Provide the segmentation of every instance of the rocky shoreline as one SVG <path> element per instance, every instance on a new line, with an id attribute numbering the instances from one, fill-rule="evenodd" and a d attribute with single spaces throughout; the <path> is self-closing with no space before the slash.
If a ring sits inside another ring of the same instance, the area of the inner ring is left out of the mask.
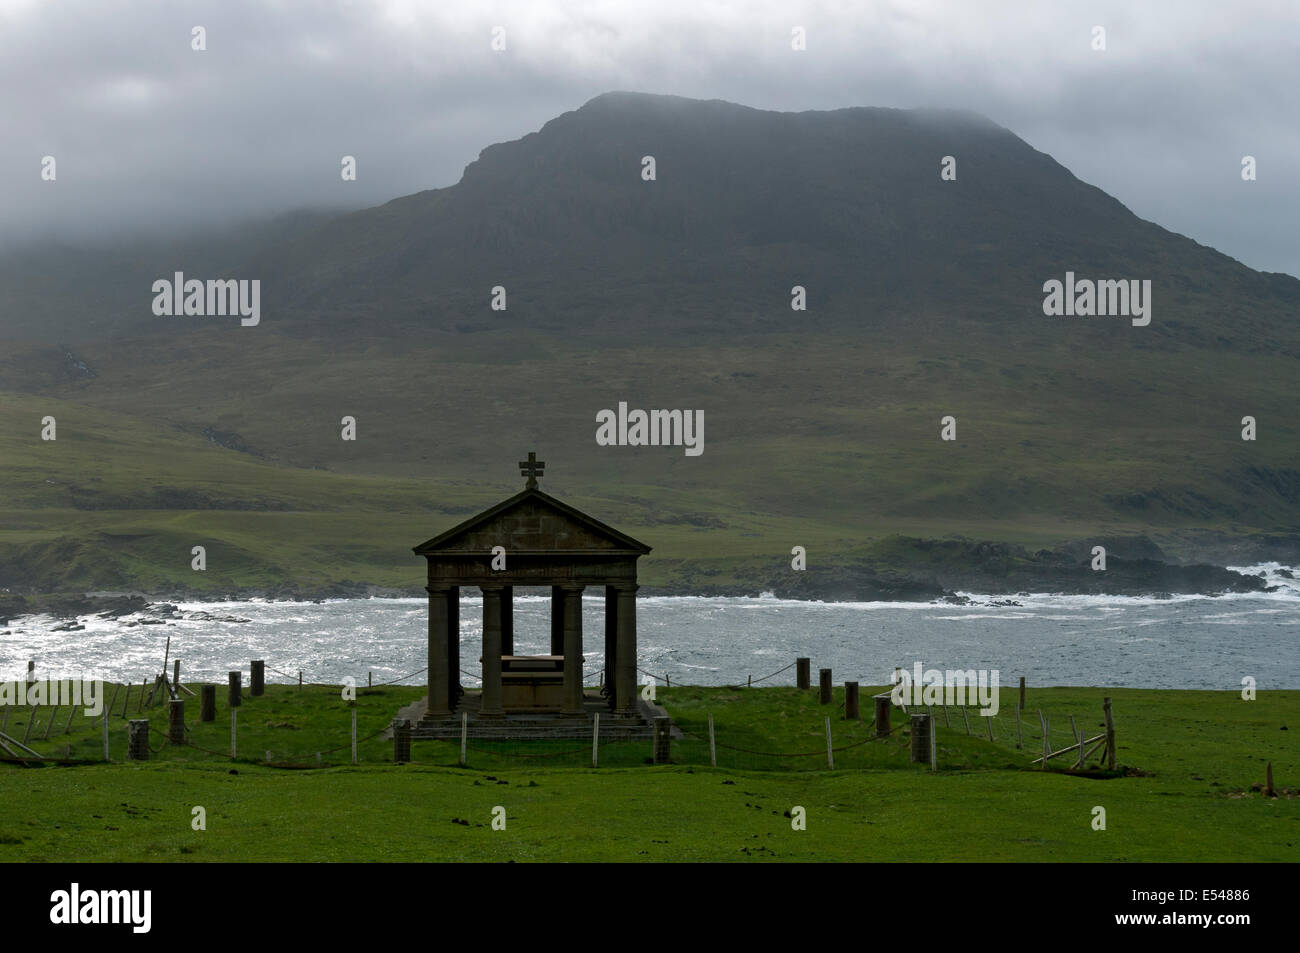
<path id="1" fill-rule="evenodd" d="M 246 618 L 201 610 L 182 611 L 175 603 L 164 600 L 155 600 L 140 594 L 61 593 L 30 596 L 0 595 L 0 629 L 21 618 L 38 615 L 47 615 L 62 621 L 49 630 L 55 632 L 74 632 L 86 629 L 79 620 L 95 616 L 101 619 L 122 620 L 125 627 L 164 625 L 177 620 L 246 623 L 252 621 Z"/>
<path id="2" fill-rule="evenodd" d="M 746 582 L 712 584 L 687 570 L 681 583 L 640 588 L 644 596 L 722 596 L 755 597 L 768 592 L 779 598 L 820 601 L 893 601 L 962 604 L 1015 605 L 1015 597 L 1038 593 L 1168 598 L 1180 594 L 1215 596 L 1224 594 L 1277 591 L 1263 575 L 1251 575 L 1208 564 L 1178 565 L 1144 555 L 1136 559 L 1109 555 L 1105 572 L 1090 568 L 1090 555 L 1066 551 L 1030 553 L 1006 544 L 971 544 L 910 541 L 936 557 L 930 567 L 896 571 L 866 558 L 829 568 L 773 571 Z M 252 600 L 311 602 L 339 599 L 424 597 L 423 588 L 392 588 L 345 581 L 328 585 L 237 590 L 219 594 L 209 592 L 0 594 L 0 629 L 23 616 L 47 615 L 61 621 L 52 631 L 77 631 L 85 627 L 77 621 L 89 616 L 124 620 L 124 626 L 161 625 L 174 620 L 244 622 L 248 619 L 200 610 L 181 611 L 176 602 L 222 602 Z M 989 593 L 988 601 L 981 602 L 961 593 Z"/>

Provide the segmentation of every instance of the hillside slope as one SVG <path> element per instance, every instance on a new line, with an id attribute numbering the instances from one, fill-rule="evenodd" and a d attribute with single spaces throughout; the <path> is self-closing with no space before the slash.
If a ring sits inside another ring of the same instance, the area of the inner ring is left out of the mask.
<path id="1" fill-rule="evenodd" d="M 692 578 L 712 558 L 720 578 L 764 580 L 808 537 L 838 558 L 890 535 L 1002 540 L 1039 548 L 1101 535 L 1150 535 L 1174 558 L 1287 550 L 1300 527 L 1300 435 L 1294 409 L 1300 354 L 1300 281 L 1261 273 L 1138 217 L 1002 127 L 969 113 L 872 109 L 777 114 L 719 102 L 612 92 L 516 141 L 487 147 L 459 183 L 346 215 L 302 216 L 203 241 L 124 243 L 111 255 L 15 256 L 0 264 L 0 389 L 14 396 L 0 405 L 4 507 L 33 527 L 23 546 L 80 528 L 66 514 L 139 511 L 138 523 L 204 510 L 240 514 L 271 498 L 295 512 L 294 529 L 254 541 L 283 553 L 258 573 L 357 579 L 320 569 L 311 516 L 347 512 L 357 549 L 340 561 L 390 584 L 393 514 L 491 504 L 514 488 L 513 463 L 531 448 L 548 461 L 547 489 L 633 527 L 655 547 L 665 580 Z M 243 329 L 236 318 L 154 318 L 149 281 L 181 270 L 191 277 L 260 278 L 263 323 Z M 690 458 L 678 447 L 598 447 L 595 414 L 622 401 L 631 407 L 703 410 L 706 451 Z M 1152 321 L 1044 316 L 1042 284 L 1066 275 L 1152 281 Z M 253 468 L 230 487 L 212 486 L 211 459 L 182 452 L 143 465 L 133 430 L 200 441 Z M 38 438 L 42 401 L 67 400 L 59 428 L 97 434 L 93 468 L 105 487 L 86 483 L 87 457 L 46 453 Z M 791 311 L 791 286 L 807 288 L 807 311 Z M 957 440 L 940 441 L 940 418 L 957 418 Z M 1240 440 L 1244 415 L 1258 420 L 1259 440 Z M 358 440 L 339 439 L 344 415 L 357 418 Z M 493 286 L 507 288 L 508 310 L 489 308 Z M 940 160 L 956 157 L 957 181 L 940 179 Z M 656 157 L 656 181 L 641 179 L 644 155 Z"/>

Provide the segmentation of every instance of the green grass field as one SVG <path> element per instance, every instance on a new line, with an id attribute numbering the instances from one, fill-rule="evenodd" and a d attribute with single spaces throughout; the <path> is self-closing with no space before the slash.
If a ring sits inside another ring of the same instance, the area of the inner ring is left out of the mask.
<path id="1" fill-rule="evenodd" d="M 267 696 L 245 699 L 239 713 L 239 759 L 229 759 L 230 717 L 221 691 L 215 723 L 199 724 L 196 700 L 186 704 L 192 747 L 169 747 L 154 733 L 152 762 L 0 765 L 0 861 L 505 860 L 1286 861 L 1300 858 L 1300 751 L 1290 735 L 1300 723 L 1300 691 L 1265 692 L 1249 703 L 1234 693 L 1076 688 L 1030 688 L 1026 715 L 1040 708 L 1052 717 L 1051 737 L 1069 738 L 1068 714 L 1090 735 L 1100 718 L 1102 695 L 1113 697 L 1120 770 L 1073 773 L 1064 757 L 1042 772 L 1028 763 L 1041 748 L 1036 715 L 1024 722 L 1024 748 L 1015 748 L 1015 691 L 1005 690 L 991 743 L 983 720 L 972 713 L 969 737 L 955 708 L 946 727 L 936 708 L 939 772 L 909 763 L 905 719 L 895 710 L 891 738 L 874 740 L 868 688 L 863 689 L 864 722 L 844 721 L 841 689 L 829 707 L 795 688 L 672 688 L 658 695 L 687 737 L 674 742 L 672 765 L 651 766 L 649 742 L 604 743 L 596 769 L 586 741 L 479 743 L 471 739 L 465 768 L 454 742 L 415 742 L 412 763 L 393 765 L 391 743 L 376 737 L 400 707 L 423 694 L 417 687 L 361 688 L 357 702 L 360 765 L 350 765 L 350 711 L 333 686 L 268 686 Z M 43 739 L 47 718 L 39 712 L 28 743 L 46 755 L 102 759 L 102 736 L 78 711 L 65 735 L 66 707 Z M 1268 760 L 1283 796 L 1272 800 L 1253 790 Z M 109 723 L 113 759 L 125 758 L 126 725 L 116 714 Z M 26 734 L 27 709 L 12 709 L 5 730 L 20 739 Z M 709 767 L 707 719 L 713 714 L 719 767 Z M 836 770 L 827 767 L 825 717 L 831 715 Z M 798 805 L 807 811 L 807 830 L 795 831 L 787 814 Z M 192 830 L 193 807 L 206 810 L 207 830 Z M 1096 806 L 1106 810 L 1106 830 L 1092 829 Z M 505 830 L 491 827 L 495 807 L 505 808 Z M 150 712 L 153 727 L 165 727 L 162 707 Z"/>

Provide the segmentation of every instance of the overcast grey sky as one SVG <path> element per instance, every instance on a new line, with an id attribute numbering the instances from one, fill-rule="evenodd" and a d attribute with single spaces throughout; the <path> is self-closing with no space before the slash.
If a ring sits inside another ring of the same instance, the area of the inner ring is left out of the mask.
<path id="1" fill-rule="evenodd" d="M 125 228 L 187 226 L 309 206 L 375 204 L 419 190 L 453 184 L 485 145 L 523 136 L 603 91 L 619 89 L 725 99 L 760 108 L 796 110 L 866 105 L 956 107 L 981 112 L 1125 203 L 1137 214 L 1227 253 L 1256 268 L 1300 275 L 1300 110 L 1300 4 L 1262 0 L 1075 2 L 872 2 L 865 0 L 731 3 L 724 0 L 453 2 L 446 0 L 337 0 L 330 2 L 123 0 L 0 0 L 0 240 L 115 233 Z M 340 180 L 340 157 L 357 156 L 358 181 Z M 1258 160 L 1258 181 L 1242 182 L 1240 161 L 1247 154 Z M 57 181 L 40 180 L 45 155 L 57 159 Z M 191 50 L 191 30 L 206 28 L 206 51 Z M 807 50 L 791 50 L 793 27 L 806 29 Z M 491 49 L 493 27 L 505 28 L 505 51 Z M 1093 50 L 1093 27 L 1105 27 L 1106 51 Z"/>

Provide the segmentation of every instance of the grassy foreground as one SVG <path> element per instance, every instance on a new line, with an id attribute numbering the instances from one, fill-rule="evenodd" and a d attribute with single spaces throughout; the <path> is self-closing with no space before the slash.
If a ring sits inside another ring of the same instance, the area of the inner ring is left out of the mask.
<path id="1" fill-rule="evenodd" d="M 649 743 L 603 744 L 599 768 L 591 768 L 590 742 L 470 744 L 468 767 L 458 767 L 458 744 L 416 742 L 412 764 L 393 765 L 391 744 L 376 736 L 400 706 L 423 694 L 418 688 L 361 689 L 357 700 L 360 765 L 349 765 L 349 711 L 335 687 L 268 686 L 268 694 L 240 707 L 239 759 L 229 759 L 230 716 L 221 693 L 216 723 L 198 724 L 196 703 L 187 706 L 192 747 L 168 747 L 154 734 L 155 760 L 147 763 L 0 766 L 0 861 L 501 860 L 883 860 L 1286 861 L 1300 857 L 1300 751 L 1290 735 L 1300 723 L 1300 692 L 1265 692 L 1249 703 L 1235 693 L 1031 687 L 1028 708 L 1052 715 L 1052 736 L 1071 713 L 1090 734 L 1104 694 L 1113 697 L 1121 771 L 1072 774 L 1063 758 L 1047 773 L 1029 767 L 1042 741 L 1015 748 L 1014 691 L 1004 691 L 992 743 L 978 717 L 968 737 L 958 714 L 938 727 L 939 773 L 908 762 L 906 729 L 883 741 L 872 738 L 869 690 L 864 688 L 864 722 L 845 722 L 837 705 L 817 705 L 816 693 L 784 688 L 743 689 L 678 687 L 658 694 L 687 737 L 673 743 L 673 765 L 648 766 Z M 102 737 L 78 712 L 64 734 L 65 708 L 46 742 L 39 713 L 31 742 L 41 753 L 102 758 Z M 1284 796 L 1269 800 L 1249 787 L 1260 780 L 1268 760 Z M 126 727 L 116 716 L 109 726 L 113 758 L 124 758 Z M 715 716 L 719 767 L 709 767 L 707 714 Z M 21 739 L 28 711 L 13 709 L 6 730 Z M 836 770 L 827 769 L 825 716 L 831 715 Z M 807 811 L 807 830 L 796 831 L 786 814 L 799 805 Z M 206 810 L 207 830 L 191 829 L 195 806 Z M 1106 810 L 1106 830 L 1092 829 L 1096 806 Z M 491 826 L 496 807 L 505 808 L 505 830 Z M 149 716 L 160 729 L 166 718 L 158 707 Z"/>

